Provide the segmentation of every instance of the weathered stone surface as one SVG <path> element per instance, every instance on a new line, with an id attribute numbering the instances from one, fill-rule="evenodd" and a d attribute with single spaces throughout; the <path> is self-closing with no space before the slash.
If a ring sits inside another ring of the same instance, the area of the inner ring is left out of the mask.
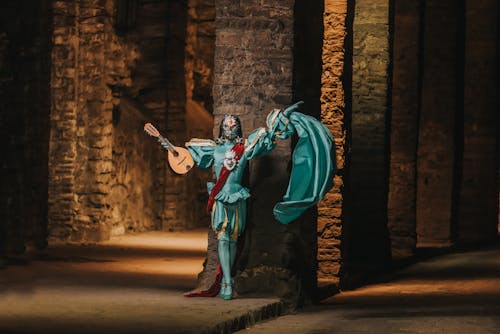
<path id="1" fill-rule="evenodd" d="M 272 108 L 281 107 L 292 102 L 292 75 L 291 71 L 293 56 L 293 5 L 291 1 L 275 1 L 271 3 L 237 2 L 216 0 L 216 39 L 214 81 L 214 123 L 217 124 L 225 113 L 239 114 L 242 122 L 245 137 L 256 127 L 265 125 L 265 117 Z M 295 254 L 301 253 L 303 249 L 300 245 L 300 224 L 292 224 L 284 226 L 275 221 L 272 215 L 272 207 L 284 193 L 288 177 L 286 169 L 290 154 L 289 142 L 279 142 L 277 149 L 268 156 L 251 162 L 250 167 L 250 186 L 253 196 L 250 204 L 249 219 L 245 240 L 245 248 L 238 266 L 237 289 L 242 292 L 257 291 L 273 292 L 291 298 L 297 298 L 297 285 L 301 283 L 300 278 L 292 279 L 293 274 L 285 274 L 281 280 L 279 273 L 291 271 L 295 273 L 300 270 L 293 261 Z"/>
<path id="2" fill-rule="evenodd" d="M 417 159 L 417 210 L 416 215 L 417 223 L 417 242 L 448 245 L 451 241 L 453 208 L 454 176 L 456 147 L 456 119 L 461 103 L 458 98 L 461 76 L 459 69 L 462 65 L 461 56 L 463 49 L 458 37 L 461 23 L 460 14 L 463 9 L 454 1 L 450 0 L 426 1 L 423 28 L 423 65 Z"/>
<path id="3" fill-rule="evenodd" d="M 325 1 L 323 22 L 324 30 L 322 60 L 323 66 L 321 80 L 321 120 L 331 130 L 335 140 L 337 159 L 338 175 L 334 178 L 335 186 L 318 205 L 318 225 L 317 229 L 318 239 L 318 283 L 326 282 L 337 284 L 339 280 L 339 263 L 341 259 L 340 240 L 342 232 L 341 218 L 344 198 L 343 189 L 343 171 L 345 167 L 345 156 L 347 141 L 346 135 L 347 121 L 345 117 L 346 99 L 343 79 L 344 71 L 346 70 L 345 57 L 347 30 L 347 1 L 332 1 Z"/>
<path id="4" fill-rule="evenodd" d="M 421 5 L 419 1 L 404 0 L 394 2 L 393 56 L 391 124 L 390 145 L 390 160 L 388 204 L 388 225 L 391 241 L 391 252 L 394 259 L 413 256 L 416 244 L 416 153 L 418 130 L 419 98 L 419 84 L 420 68 L 419 63 L 420 43 Z"/>
<path id="5" fill-rule="evenodd" d="M 108 85 L 119 86 L 130 86 L 130 69 L 136 57 L 135 48 L 116 36 L 112 23 L 114 1 L 109 0 L 103 5 L 102 1 L 89 1 L 84 4 L 55 1 L 52 5 L 54 9 L 54 26 L 52 39 L 57 46 L 52 49 L 51 93 L 53 97 L 51 115 L 51 134 L 49 156 L 49 240 L 96 241 L 108 238 L 117 220 L 127 220 L 115 213 L 120 210 L 115 206 L 118 193 L 112 190 L 114 181 L 121 182 L 115 171 L 120 169 L 113 158 L 113 147 L 120 151 L 118 147 L 122 142 L 114 139 L 113 118 L 113 107 L 116 102 Z M 61 199 L 74 197 L 73 201 L 65 202 Z"/>
<path id="6" fill-rule="evenodd" d="M 388 87 L 390 54 L 389 45 L 389 1 L 383 0 L 369 1 L 363 0 L 355 2 L 353 25 L 352 90 L 352 110 L 350 142 L 349 169 L 346 173 L 350 178 L 346 180 L 348 204 L 344 221 L 350 221 L 343 228 L 344 240 L 344 267 L 347 277 L 371 270 L 376 270 L 387 264 L 390 257 L 390 243 L 387 228 L 387 140 L 386 116 L 388 108 Z"/>
<path id="7" fill-rule="evenodd" d="M 45 247 L 46 243 L 47 213 L 47 159 L 49 128 L 50 98 L 49 90 L 50 42 L 50 30 L 49 1 L 44 0 L 35 2 L 23 0 L 0 2 L 0 138 L 2 148 L 0 168 L 0 263 L 3 255 L 10 255 Z"/>
<path id="8" fill-rule="evenodd" d="M 467 0 L 465 8 L 465 49 L 464 72 L 463 158 L 462 167 L 462 174 L 459 183 L 457 222 L 457 242 L 462 243 L 475 243 L 487 240 L 495 240 L 498 232 L 498 165 L 499 160 L 498 149 L 498 94 L 500 86 L 498 82 L 500 51 L 499 47 L 500 35 L 499 19 L 500 7 L 498 1 L 489 0 L 479 1 L 473 1 Z"/>

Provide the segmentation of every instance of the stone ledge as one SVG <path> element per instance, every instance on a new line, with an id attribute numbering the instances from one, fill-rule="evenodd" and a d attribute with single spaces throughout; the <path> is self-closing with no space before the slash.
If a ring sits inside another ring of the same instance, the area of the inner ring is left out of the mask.
<path id="1" fill-rule="evenodd" d="M 243 314 L 237 315 L 232 319 L 226 320 L 203 332 L 205 334 L 229 334 L 252 326 L 261 321 L 281 316 L 289 313 L 289 309 L 283 301 L 279 301 L 265 305 L 255 309 L 250 310 Z"/>

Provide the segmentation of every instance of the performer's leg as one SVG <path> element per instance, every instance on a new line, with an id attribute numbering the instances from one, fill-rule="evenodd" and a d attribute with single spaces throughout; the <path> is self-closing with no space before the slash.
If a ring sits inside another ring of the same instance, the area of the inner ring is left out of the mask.
<path id="1" fill-rule="evenodd" d="M 231 240 L 229 244 L 230 250 L 230 255 L 231 269 L 234 265 L 234 264 L 237 252 L 237 240 Z"/>
<path id="2" fill-rule="evenodd" d="M 223 236 L 219 240 L 218 247 L 219 259 L 221 266 L 223 276 L 222 281 L 221 290 L 220 294 L 222 298 L 227 299 L 231 299 L 232 294 L 231 277 L 231 260 L 230 245 L 230 241 Z"/>

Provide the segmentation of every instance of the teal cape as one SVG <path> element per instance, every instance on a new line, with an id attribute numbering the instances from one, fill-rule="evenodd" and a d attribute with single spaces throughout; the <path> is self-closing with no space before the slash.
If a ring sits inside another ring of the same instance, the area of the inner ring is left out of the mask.
<path id="1" fill-rule="evenodd" d="M 334 140 L 329 129 L 316 119 L 303 113 L 297 112 L 304 103 L 301 101 L 283 110 L 276 118 L 277 120 L 272 125 L 273 116 L 268 117 L 268 128 L 273 128 L 279 138 L 283 139 L 295 133 L 299 139 L 294 149 L 292 159 L 292 170 L 287 190 L 282 202 L 276 204 L 273 211 L 275 218 L 283 224 L 288 224 L 297 218 L 310 207 L 318 203 L 333 186 L 333 179 L 337 169 Z"/>

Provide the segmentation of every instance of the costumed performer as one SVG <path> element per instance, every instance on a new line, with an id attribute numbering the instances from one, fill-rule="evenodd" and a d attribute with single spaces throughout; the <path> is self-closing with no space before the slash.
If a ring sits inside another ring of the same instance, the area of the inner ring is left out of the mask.
<path id="1" fill-rule="evenodd" d="M 259 128 L 252 132 L 245 141 L 242 137 L 241 123 L 237 116 L 227 115 L 221 120 L 219 137 L 215 141 L 206 139 L 192 139 L 185 145 L 191 154 L 196 165 L 204 169 L 214 167 L 217 181 L 206 183 L 209 196 L 206 210 L 211 216 L 211 227 L 216 232 L 218 240 L 218 254 L 222 274 L 219 294 L 225 300 L 232 299 L 233 286 L 231 276 L 231 269 L 235 261 L 237 249 L 237 240 L 245 229 L 246 221 L 247 200 L 250 196 L 249 189 L 242 186 L 242 179 L 248 160 L 268 154 L 274 149 L 276 138 L 285 139 L 296 133 L 299 139 L 293 153 L 293 165 L 289 185 L 282 202 L 276 204 L 273 211 L 275 218 L 283 224 L 287 224 L 297 218 L 308 208 L 318 202 L 333 185 L 333 178 L 336 170 L 335 147 L 331 133 L 323 124 L 314 118 L 298 111 L 302 105 L 302 101 L 281 110 L 275 109 L 268 114 L 266 122 L 267 128 Z M 195 293 L 188 296 L 202 296 L 215 295 L 211 293 Z"/>

